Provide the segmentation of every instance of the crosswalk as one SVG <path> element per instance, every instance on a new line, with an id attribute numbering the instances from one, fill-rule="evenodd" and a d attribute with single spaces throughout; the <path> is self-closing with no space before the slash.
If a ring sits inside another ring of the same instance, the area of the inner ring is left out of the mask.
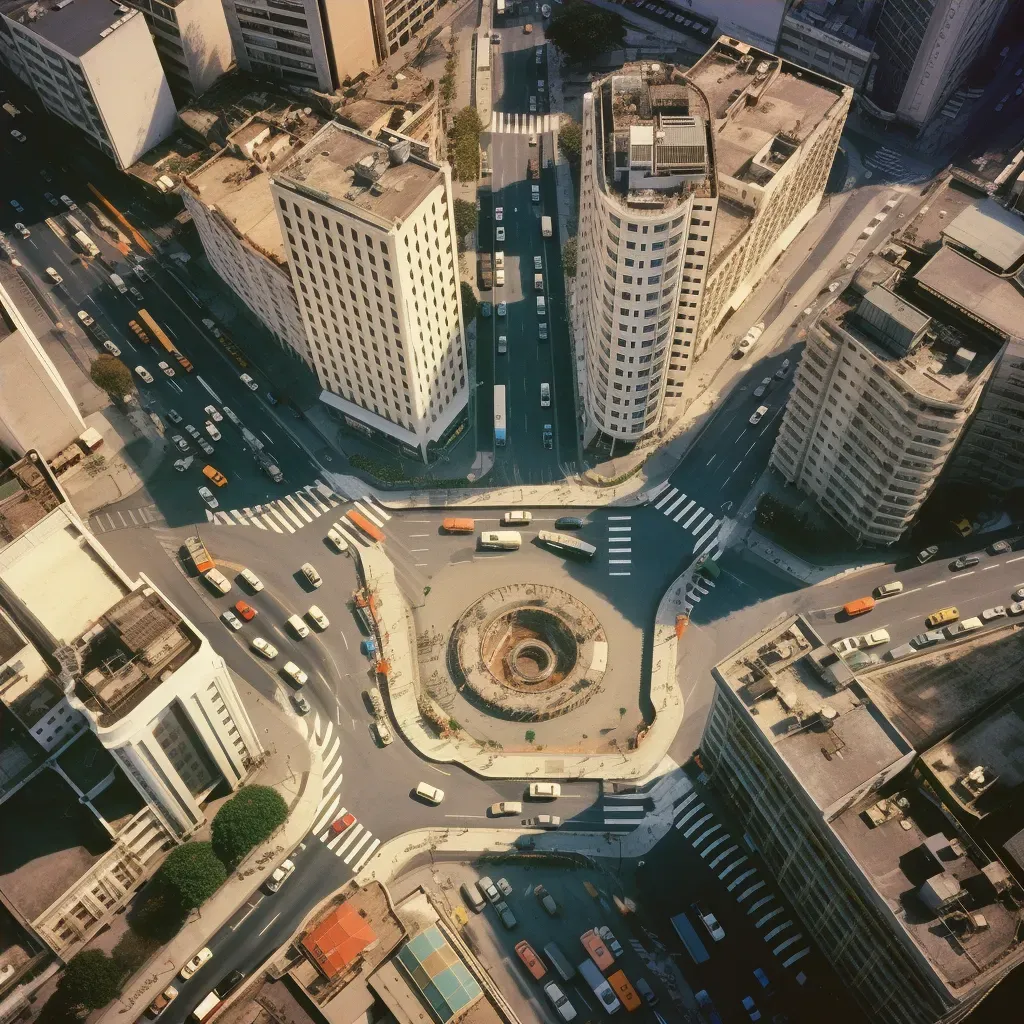
<path id="1" fill-rule="evenodd" d="M 89 527 L 94 536 L 126 528 L 163 524 L 165 520 L 155 504 L 149 504 L 135 509 L 125 509 L 108 512 L 102 512 L 92 515 L 89 519 Z"/>
<path id="2" fill-rule="evenodd" d="M 348 500 L 318 481 L 281 498 L 255 506 L 228 510 L 207 511 L 207 518 L 210 523 L 228 526 L 251 526 L 278 533 L 293 533 L 321 518 L 326 525 L 332 525 L 352 544 L 362 544 L 367 541 L 359 532 L 339 516 L 340 522 L 330 523 L 330 513 Z M 392 517 L 367 495 L 352 502 L 352 507 L 380 528 Z"/>
<path id="3" fill-rule="evenodd" d="M 504 134 L 538 134 L 557 130 L 559 114 L 533 114 L 507 113 L 492 111 L 491 123 L 488 130 L 493 133 Z"/>
<path id="4" fill-rule="evenodd" d="M 607 551 L 608 575 L 620 577 L 631 575 L 632 553 L 632 533 L 631 514 L 607 516 Z"/>
<path id="5" fill-rule="evenodd" d="M 716 561 L 722 552 L 718 550 L 718 536 L 723 520 L 705 509 L 697 500 L 690 497 L 666 481 L 651 494 L 650 501 L 656 509 L 691 533 L 695 540 L 693 554 L 698 555 L 708 552 L 714 552 L 711 557 Z"/>
<path id="6" fill-rule="evenodd" d="M 324 767 L 323 791 L 311 833 L 350 868 L 353 874 L 358 874 L 375 853 L 381 842 L 358 821 L 343 832 L 335 833 L 331 827 L 333 822 L 347 813 L 349 809 L 343 805 L 340 791 L 343 777 L 340 733 L 335 730 L 334 723 L 316 713 L 311 721 L 306 720 L 309 741 L 320 749 Z"/>
<path id="7" fill-rule="evenodd" d="M 674 825 L 690 843 L 748 915 L 775 957 L 787 968 L 792 967 L 812 951 L 786 908 L 767 887 L 767 882 L 759 877 L 759 869 L 751 864 L 744 842 L 733 839 L 702 800 L 700 792 L 695 788 L 675 802 Z"/>
<path id="8" fill-rule="evenodd" d="M 630 831 L 642 824 L 651 806 L 651 801 L 642 793 L 603 793 L 601 804 L 603 815 L 603 824 L 607 827 Z"/>

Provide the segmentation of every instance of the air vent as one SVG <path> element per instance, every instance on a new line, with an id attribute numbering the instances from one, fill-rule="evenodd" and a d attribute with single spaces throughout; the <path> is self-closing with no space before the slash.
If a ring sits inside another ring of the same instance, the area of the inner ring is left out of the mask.
<path id="1" fill-rule="evenodd" d="M 61 10 L 65 8 L 71 4 L 74 0 L 60 0 L 51 8 L 54 10 Z"/>

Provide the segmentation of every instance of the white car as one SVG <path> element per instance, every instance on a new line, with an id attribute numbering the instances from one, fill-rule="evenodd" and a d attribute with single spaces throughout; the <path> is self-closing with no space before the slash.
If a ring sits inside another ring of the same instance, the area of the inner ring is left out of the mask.
<path id="1" fill-rule="evenodd" d="M 623 955 L 623 948 L 608 926 L 602 926 L 597 929 L 598 934 L 604 941 L 607 947 L 616 958 L 621 958 Z"/>
<path id="2" fill-rule="evenodd" d="M 313 565 L 307 562 L 300 567 L 301 572 L 309 584 L 315 588 L 319 588 L 322 584 L 322 579 Z"/>
<path id="3" fill-rule="evenodd" d="M 143 366 L 140 365 L 135 367 L 135 371 L 142 380 L 151 385 L 154 381 L 152 374 Z"/>
<path id="4" fill-rule="evenodd" d="M 219 508 L 219 502 L 207 486 L 203 486 L 197 489 L 200 496 L 209 508 L 214 509 Z"/>
<path id="5" fill-rule="evenodd" d="M 251 640 L 251 647 L 258 653 L 269 660 L 276 658 L 279 652 L 276 647 L 264 638 L 258 637 Z"/>
<path id="6" fill-rule="evenodd" d="M 188 442 L 180 435 L 173 435 L 171 439 L 173 444 L 177 447 L 179 451 L 186 453 L 190 450 Z"/>
<path id="7" fill-rule="evenodd" d="M 759 423 L 763 417 L 768 411 L 768 407 L 764 405 L 758 407 L 750 417 L 748 421 L 751 425 L 755 425 Z"/>
<path id="8" fill-rule="evenodd" d="M 501 242 L 505 242 L 505 230 L 504 226 L 499 225 L 496 229 L 495 235 L 496 241 Z"/>
<path id="9" fill-rule="evenodd" d="M 222 436 L 219 430 L 212 421 L 207 420 L 204 425 L 205 430 L 212 440 L 219 441 Z"/>
<path id="10" fill-rule="evenodd" d="M 271 893 L 276 893 L 295 871 L 295 864 L 291 859 L 285 859 L 280 866 L 274 869 L 271 876 L 266 883 L 267 888 Z"/>
<path id="11" fill-rule="evenodd" d="M 425 782 L 421 782 L 417 784 L 415 791 L 416 796 L 432 804 L 437 805 L 443 801 L 444 797 L 444 791 Z"/>
<path id="12" fill-rule="evenodd" d="M 500 223 L 503 219 L 503 207 L 499 206 L 495 208 L 495 220 Z"/>
<path id="13" fill-rule="evenodd" d="M 209 456 L 214 454 L 214 447 L 207 441 L 201 437 L 197 439 L 197 444 L 205 454 Z"/>
<path id="14" fill-rule="evenodd" d="M 528 788 L 528 797 L 535 799 L 554 799 L 560 797 L 561 793 L 560 783 L 554 783 L 536 782 L 530 784 Z"/>
<path id="15" fill-rule="evenodd" d="M 1008 608 L 1008 614 L 1012 615 L 1016 615 L 1024 613 L 1024 602 L 1013 602 Z"/>
<path id="16" fill-rule="evenodd" d="M 77 205 L 70 197 L 63 193 L 60 197 L 61 200 L 65 205 L 68 209 L 73 211 L 77 209 Z"/>
<path id="17" fill-rule="evenodd" d="M 283 667 L 283 671 L 297 687 L 303 687 L 308 681 L 308 675 L 293 662 L 289 661 Z"/>
<path id="18" fill-rule="evenodd" d="M 225 610 L 220 616 L 225 623 L 231 628 L 236 631 L 241 629 L 243 624 L 241 620 L 237 617 L 233 611 L 229 610 Z"/>
<path id="19" fill-rule="evenodd" d="M 984 622 L 988 622 L 1000 617 L 1004 617 L 1008 614 L 1005 606 L 999 605 L 984 610 L 981 616 Z"/>
<path id="20" fill-rule="evenodd" d="M 316 626 L 321 631 L 327 629 L 329 625 L 329 619 L 318 606 L 314 605 L 309 608 L 307 612 L 307 616 Z"/>
<path id="21" fill-rule="evenodd" d="M 865 634 L 844 638 L 832 644 L 833 650 L 842 657 L 856 650 L 890 643 L 890 633 L 885 629 L 880 629 Z"/>
<path id="22" fill-rule="evenodd" d="M 218 423 L 222 422 L 223 418 L 222 414 L 217 409 L 213 404 L 204 407 L 204 411 L 213 422 Z"/>
<path id="23" fill-rule="evenodd" d="M 102 344 L 104 349 L 115 357 L 119 357 L 121 354 L 121 350 L 112 340 L 106 339 Z"/>
<path id="24" fill-rule="evenodd" d="M 502 522 L 503 525 L 521 525 L 530 524 L 532 520 L 532 512 L 528 510 L 516 510 L 503 513 Z"/>
<path id="25" fill-rule="evenodd" d="M 10 133 L 15 139 L 21 143 L 27 142 L 27 137 L 23 133 L 16 129 L 12 129 Z"/>
<path id="26" fill-rule="evenodd" d="M 175 370 L 165 361 L 158 361 L 158 367 L 166 376 L 171 377 L 175 376 Z"/>
<path id="27" fill-rule="evenodd" d="M 59 285 L 63 283 L 63 280 L 60 274 L 52 267 L 47 267 L 45 271 L 48 276 L 50 277 L 54 284 Z"/>
<path id="28" fill-rule="evenodd" d="M 258 386 L 251 376 L 244 372 L 240 377 L 240 379 L 250 390 L 254 392 L 258 390 Z"/>
<path id="29" fill-rule="evenodd" d="M 339 553 L 346 551 L 348 548 L 348 543 L 336 528 L 332 528 L 327 531 L 327 540 L 336 548 Z"/>
<path id="30" fill-rule="evenodd" d="M 86 326 L 91 326 L 94 322 L 94 320 L 88 312 L 84 310 L 79 310 L 76 317 Z"/>
<path id="31" fill-rule="evenodd" d="M 138 289 L 133 286 L 129 286 L 129 292 L 135 300 L 136 299 L 140 304 L 144 301 L 142 293 Z"/>
<path id="32" fill-rule="evenodd" d="M 26 224 L 20 222 L 16 222 L 14 226 L 16 231 L 18 231 L 22 238 L 26 238 L 30 237 L 31 231 L 24 225 Z"/>
<path id="33" fill-rule="evenodd" d="M 239 574 L 242 579 L 255 594 L 264 590 L 264 585 L 258 576 L 249 569 L 245 568 Z"/>
<path id="34" fill-rule="evenodd" d="M 192 958 L 184 965 L 180 971 L 180 976 L 182 980 L 187 981 L 202 967 L 213 958 L 212 952 L 208 947 L 204 947 Z"/>

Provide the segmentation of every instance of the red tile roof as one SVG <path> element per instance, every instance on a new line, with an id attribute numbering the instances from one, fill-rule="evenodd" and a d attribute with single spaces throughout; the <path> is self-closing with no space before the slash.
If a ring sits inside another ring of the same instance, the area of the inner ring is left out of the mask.
<path id="1" fill-rule="evenodd" d="M 302 939 L 302 945 L 309 956 L 327 978 L 332 978 L 353 963 L 364 950 L 378 940 L 375 932 L 350 903 L 345 902 L 335 911 Z"/>

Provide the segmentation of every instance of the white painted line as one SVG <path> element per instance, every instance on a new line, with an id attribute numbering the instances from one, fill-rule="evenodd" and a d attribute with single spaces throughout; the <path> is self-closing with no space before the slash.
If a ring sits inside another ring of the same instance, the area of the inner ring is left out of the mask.
<path id="1" fill-rule="evenodd" d="M 674 521 L 677 522 L 690 510 L 697 504 L 692 500 L 674 517 Z"/>
<path id="2" fill-rule="evenodd" d="M 631 515 L 624 515 L 620 516 L 607 516 L 608 521 L 623 521 L 631 519 Z"/>
<path id="3" fill-rule="evenodd" d="M 608 552 L 610 554 L 631 554 L 631 547 L 613 548 L 609 547 Z"/>
<path id="4" fill-rule="evenodd" d="M 717 867 L 719 863 L 739 849 L 738 845 L 734 844 L 711 861 L 708 866 L 713 870 Z"/>
<path id="5" fill-rule="evenodd" d="M 705 808 L 705 804 L 701 803 L 687 811 L 685 815 L 680 818 L 676 823 L 676 828 L 682 828 L 690 818 Z"/>
<path id="6" fill-rule="evenodd" d="M 727 833 L 717 838 L 701 851 L 700 855 L 702 859 L 706 859 L 708 855 L 718 847 L 731 839 L 731 835 Z"/>
<path id="7" fill-rule="evenodd" d="M 281 915 L 280 912 L 269 921 L 259 933 L 261 937 L 276 921 Z"/>
<path id="8" fill-rule="evenodd" d="M 644 804 L 634 805 L 616 804 L 607 808 L 609 813 L 613 811 L 616 813 L 635 812 L 645 812 Z M 611 796 L 607 796 L 603 798 L 606 800 L 611 798 Z"/>
<path id="9" fill-rule="evenodd" d="M 772 910 L 755 922 L 755 927 L 760 928 L 771 919 L 785 912 L 785 908 L 780 906 Z M 768 936 L 766 936 L 767 941 Z"/>
<path id="10" fill-rule="evenodd" d="M 761 898 L 749 907 L 747 911 L 748 916 L 756 912 L 761 907 L 774 900 L 774 894 L 770 894 Z"/>
<path id="11" fill-rule="evenodd" d="M 366 831 L 344 859 L 344 863 L 349 864 L 363 846 L 372 839 L 372 833 Z"/>
<path id="12" fill-rule="evenodd" d="M 772 954 L 777 956 L 784 950 L 791 945 L 802 939 L 803 937 L 801 933 L 798 933 L 791 937 L 772 950 Z"/>
<path id="13" fill-rule="evenodd" d="M 689 516 L 683 524 L 683 529 L 689 529 L 692 523 L 705 512 L 704 507 L 699 507 L 693 514 Z"/>
<path id="14" fill-rule="evenodd" d="M 631 564 L 631 559 L 609 559 L 609 565 L 627 565 Z"/>
<path id="15" fill-rule="evenodd" d="M 765 886 L 766 884 L 765 880 L 760 880 L 746 890 L 737 897 L 737 901 L 741 902 L 747 898 L 747 897 Z"/>
<path id="16" fill-rule="evenodd" d="M 706 530 L 702 535 L 697 536 L 696 542 L 697 546 L 703 544 L 707 538 L 711 536 L 721 523 L 721 519 L 715 519 L 713 523 Z M 699 535 L 699 527 L 698 530 L 694 531 L 695 535 Z"/>
<path id="17" fill-rule="evenodd" d="M 748 878 L 757 873 L 757 868 L 749 868 L 734 879 L 727 887 L 727 891 L 731 891 Z M 728 866 L 727 871 L 732 870 L 736 865 L 735 863 Z M 725 871 L 719 875 L 720 880 L 724 877 Z"/>
<path id="18" fill-rule="evenodd" d="M 682 504 L 687 498 L 687 494 L 681 494 L 671 505 L 667 507 L 664 513 L 666 516 L 670 516 L 680 504 Z"/>
<path id="19" fill-rule="evenodd" d="M 304 494 L 298 492 L 293 495 L 284 496 L 306 521 L 307 523 L 311 523 L 314 518 L 319 518 L 322 513 L 311 504 Z"/>
<path id="20" fill-rule="evenodd" d="M 367 503 L 374 502 L 371 506 L 374 509 L 375 513 L 383 517 L 385 521 L 391 520 L 392 516 L 382 506 L 379 500 L 374 498 L 372 495 L 367 495 L 365 499 Z"/>
<path id="21" fill-rule="evenodd" d="M 969 570 L 971 571 L 959 572 L 955 578 L 959 579 L 971 575 L 975 574 L 975 570 Z"/>
<path id="22" fill-rule="evenodd" d="M 678 493 L 678 488 L 673 487 L 670 492 L 666 494 L 655 504 L 655 508 L 660 510 L 674 495 Z"/>
<path id="23" fill-rule="evenodd" d="M 608 575 L 611 576 L 629 576 L 632 574 L 629 572 L 609 572 Z"/>
<path id="24" fill-rule="evenodd" d="M 384 521 L 376 515 L 365 506 L 358 501 L 353 502 L 355 509 L 361 513 L 371 522 L 376 526 L 381 527 L 384 525 Z"/>
<path id="25" fill-rule="evenodd" d="M 380 839 L 374 839 L 371 844 L 356 863 L 352 867 L 353 873 L 357 874 L 375 852 L 380 843 Z"/>
<path id="26" fill-rule="evenodd" d="M 713 518 L 712 514 L 708 513 L 701 521 L 698 525 L 693 528 L 692 532 L 696 535 L 700 533 L 704 528 L 709 520 Z"/>
<path id="27" fill-rule="evenodd" d="M 329 808 L 316 823 L 311 830 L 311 834 L 319 833 L 334 817 L 340 803 L 340 797 L 336 795 L 331 802 Z"/>
<path id="28" fill-rule="evenodd" d="M 363 826 L 359 823 L 357 823 L 348 829 L 347 833 L 341 833 L 345 841 L 334 851 L 337 856 L 341 856 L 355 840 L 359 835 L 365 831 Z M 368 838 L 370 833 L 366 833 Z"/>
<path id="29" fill-rule="evenodd" d="M 283 523 L 288 527 L 289 519 L 297 528 L 301 528 L 304 524 L 281 500 L 269 504 L 271 509 L 278 513 Z M 296 532 L 289 525 L 289 532 Z M 287 515 L 287 519 L 283 518 Z"/>
<path id="30" fill-rule="evenodd" d="M 696 838 L 691 841 L 695 848 L 709 836 L 722 828 L 721 823 L 717 823 L 701 832 Z M 712 815 L 708 815 L 709 818 Z"/>
<path id="31" fill-rule="evenodd" d="M 811 947 L 808 946 L 793 955 L 783 962 L 783 967 L 789 967 L 803 957 L 810 953 Z"/>
<path id="32" fill-rule="evenodd" d="M 631 531 L 631 527 L 629 525 L 624 527 L 608 527 L 609 532 L 627 532 Z"/>
<path id="33" fill-rule="evenodd" d="M 262 517 L 264 523 L 265 523 L 274 531 L 280 534 L 284 532 L 271 518 L 269 514 L 264 514 Z"/>
<path id="34" fill-rule="evenodd" d="M 949 581 L 941 580 L 928 585 L 926 587 L 931 588 L 944 584 Z"/>
<path id="35" fill-rule="evenodd" d="M 1024 555 L 1013 558 L 1007 560 L 1002 564 L 1010 564 L 1024 559 Z"/>

